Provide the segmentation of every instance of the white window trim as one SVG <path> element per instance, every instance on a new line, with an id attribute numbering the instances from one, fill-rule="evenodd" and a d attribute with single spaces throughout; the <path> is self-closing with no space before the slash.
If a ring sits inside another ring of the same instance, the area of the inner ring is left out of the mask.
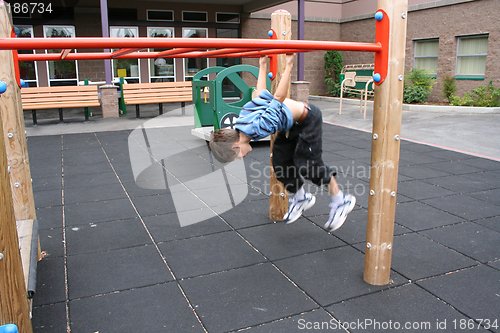
<path id="1" fill-rule="evenodd" d="M 487 57 L 488 53 L 487 52 L 483 54 L 463 55 L 459 55 L 460 42 L 464 39 L 472 39 L 485 38 L 489 41 L 489 34 L 479 34 L 475 35 L 466 35 L 456 36 L 457 40 L 456 52 L 455 63 L 456 63 L 455 70 L 455 75 L 458 76 L 485 76 L 486 72 L 482 73 L 468 74 L 458 73 L 458 66 L 459 58 L 463 58 L 472 57 L 482 56 Z"/>
<path id="2" fill-rule="evenodd" d="M 38 68 L 37 61 L 34 61 L 35 71 L 35 80 L 24 80 L 27 82 L 36 82 L 36 86 L 39 87 L 38 70 Z M 29 29 L 31 32 L 31 38 L 34 38 L 34 32 L 33 25 L 16 25 L 16 27 L 20 27 Z M 35 54 L 35 50 L 32 50 L 32 53 Z"/>
<path id="3" fill-rule="evenodd" d="M 188 10 L 184 11 L 183 9 L 182 14 L 182 22 L 206 22 L 204 23 L 208 22 L 208 12 L 206 11 L 194 11 Z M 205 13 L 206 15 L 206 19 L 205 21 L 191 20 L 184 20 L 184 13 Z"/>
<path id="4" fill-rule="evenodd" d="M 46 63 L 46 69 L 48 84 L 50 87 L 52 81 L 73 81 L 73 79 L 50 79 L 50 76 L 49 61 L 45 61 Z M 75 36 L 76 38 L 76 27 L 73 25 L 43 25 L 43 30 L 44 38 L 51 38 L 46 36 L 46 28 L 59 27 L 72 27 L 74 31 Z M 79 79 L 79 70 L 78 61 L 76 60 L 68 60 L 71 61 L 75 61 L 76 75 L 76 85 L 78 85 Z M 48 54 L 48 50 L 45 50 L 45 53 Z M 76 53 L 78 51 L 76 50 L 71 50 Z"/>
<path id="5" fill-rule="evenodd" d="M 120 29 L 129 28 L 135 29 L 136 33 L 136 37 L 133 38 L 138 38 L 139 36 L 139 27 L 137 26 L 109 26 L 109 33 L 111 37 L 111 28 L 115 29 L 116 28 Z M 141 64 L 140 59 L 137 59 L 138 69 L 138 77 L 124 77 L 124 80 L 129 79 L 138 79 L 139 83 L 141 83 Z M 111 67 L 113 78 L 113 80 L 118 79 L 119 81 L 119 77 L 115 77 L 114 74 L 114 60 L 116 59 L 111 59 Z"/>
<path id="6" fill-rule="evenodd" d="M 169 22 L 171 22 L 175 21 L 175 12 L 172 10 L 153 9 L 147 9 L 146 12 L 146 20 L 149 21 Z M 153 19 L 149 19 L 149 13 L 150 11 L 163 12 L 168 12 L 172 13 L 172 20 L 167 20 Z"/>
<path id="7" fill-rule="evenodd" d="M 183 80 L 186 81 L 186 78 L 192 78 L 195 76 L 193 75 L 186 75 L 186 58 L 183 58 Z M 183 27 L 182 30 L 182 36 L 184 36 L 184 30 L 195 29 L 200 30 L 204 30 L 206 31 L 206 35 L 208 39 L 208 28 L 204 28 L 188 27 Z M 209 66 L 209 58 L 205 58 L 206 60 L 206 67 L 204 68 L 208 68 Z"/>
<path id="8" fill-rule="evenodd" d="M 175 83 L 177 81 L 176 72 L 176 58 L 173 58 L 173 66 L 174 64 L 173 71 L 174 75 L 172 76 L 152 76 L 151 73 L 151 62 L 155 60 L 153 59 L 148 59 L 148 73 L 149 81 L 151 84 L 151 79 L 154 78 L 173 78 Z M 172 38 L 176 37 L 175 36 L 175 28 L 173 27 L 147 27 L 147 35 L 149 38 L 149 33 L 151 29 L 170 29 L 174 32 Z"/>
<path id="9" fill-rule="evenodd" d="M 216 12 L 215 19 L 216 19 L 216 23 L 225 24 L 239 24 L 241 21 L 241 17 L 239 13 L 233 12 Z M 238 17 L 238 21 L 236 22 L 231 22 L 219 21 L 217 18 L 218 14 L 230 14 L 237 15 Z"/>

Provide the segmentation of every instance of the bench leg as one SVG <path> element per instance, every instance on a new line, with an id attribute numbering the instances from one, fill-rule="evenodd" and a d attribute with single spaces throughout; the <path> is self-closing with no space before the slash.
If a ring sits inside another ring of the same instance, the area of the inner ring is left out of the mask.
<path id="1" fill-rule="evenodd" d="M 63 122 L 63 110 L 61 107 L 59 110 L 59 118 L 60 122 Z"/>
<path id="2" fill-rule="evenodd" d="M 139 104 L 136 104 L 136 118 L 140 118 L 140 111 Z"/>
<path id="3" fill-rule="evenodd" d="M 340 115 L 342 114 L 342 110 L 343 94 L 343 87 L 341 87 L 340 99 L 339 106 L 339 110 L 338 114 Z"/>
<path id="4" fill-rule="evenodd" d="M 159 103 L 159 115 L 163 115 L 163 103 Z"/>
<path id="5" fill-rule="evenodd" d="M 185 102 L 181 102 L 182 113 L 183 117 L 185 114 Z"/>
<path id="6" fill-rule="evenodd" d="M 37 125 L 37 117 L 36 110 L 32 110 L 32 117 L 33 125 Z"/>
<path id="7" fill-rule="evenodd" d="M 84 109 L 85 121 L 88 121 L 89 120 L 89 116 L 90 112 L 88 107 L 87 107 Z"/>

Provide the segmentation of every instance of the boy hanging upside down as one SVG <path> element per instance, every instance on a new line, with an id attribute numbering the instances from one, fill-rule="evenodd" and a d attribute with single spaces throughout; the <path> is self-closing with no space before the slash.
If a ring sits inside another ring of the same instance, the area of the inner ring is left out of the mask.
<path id="1" fill-rule="evenodd" d="M 319 186 L 327 183 L 331 199 L 329 217 L 323 228 L 333 232 L 342 226 L 349 212 L 353 210 L 356 200 L 354 196 L 348 194 L 344 195 L 339 188 L 335 178 L 336 173 L 329 167 L 324 165 L 322 158 L 322 113 L 317 107 L 286 98 L 287 91 L 289 87 L 294 55 L 286 55 L 286 67 L 276 90 L 274 96 L 266 89 L 267 63 L 267 57 L 261 57 L 259 61 L 259 72 L 256 90 L 257 96 L 243 106 L 235 125 L 236 129 L 224 128 L 213 133 L 210 142 L 210 147 L 215 157 L 221 162 L 229 162 L 237 158 L 244 158 L 251 150 L 250 141 L 264 138 L 274 133 L 279 132 L 274 143 L 272 154 L 273 158 L 273 166 L 277 179 L 283 183 L 290 196 L 289 208 L 283 219 L 287 224 L 295 222 L 302 214 L 306 210 L 312 207 L 315 202 L 315 196 L 305 191 L 303 186 L 305 178 Z"/>

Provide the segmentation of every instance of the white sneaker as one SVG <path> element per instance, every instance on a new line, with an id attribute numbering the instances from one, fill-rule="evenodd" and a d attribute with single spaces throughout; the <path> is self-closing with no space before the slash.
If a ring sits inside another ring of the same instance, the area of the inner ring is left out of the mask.
<path id="1" fill-rule="evenodd" d="M 336 230 L 340 228 L 344 223 L 348 215 L 353 209 L 355 207 L 356 199 L 353 195 L 344 195 L 343 202 L 335 206 L 332 202 L 330 205 L 331 208 L 328 220 L 323 227 L 331 232 Z"/>
<path id="2" fill-rule="evenodd" d="M 291 201 L 290 199 L 288 211 L 284 216 L 284 220 L 286 224 L 290 224 L 294 222 L 301 217 L 302 213 L 313 206 L 316 200 L 315 196 L 310 193 L 305 193 L 304 198 L 296 201 L 294 197 Z"/>

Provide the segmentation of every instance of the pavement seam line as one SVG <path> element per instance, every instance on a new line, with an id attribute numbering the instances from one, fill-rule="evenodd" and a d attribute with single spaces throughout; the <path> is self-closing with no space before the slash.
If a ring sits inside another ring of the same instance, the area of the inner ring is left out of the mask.
<path id="1" fill-rule="evenodd" d="M 123 183 L 115 169 L 102 143 L 96 133 L 94 131 L 94 134 L 112 169 L 128 199 L 139 219 L 143 227 L 147 233 L 161 259 L 173 278 L 179 290 L 183 296 L 192 312 L 202 328 L 206 333 L 208 333 L 207 329 L 201 320 L 200 316 L 199 316 L 184 290 L 180 284 L 179 281 L 170 266 L 161 252 L 151 233 L 149 229 L 145 223 L 137 208 L 131 198 Z"/>

